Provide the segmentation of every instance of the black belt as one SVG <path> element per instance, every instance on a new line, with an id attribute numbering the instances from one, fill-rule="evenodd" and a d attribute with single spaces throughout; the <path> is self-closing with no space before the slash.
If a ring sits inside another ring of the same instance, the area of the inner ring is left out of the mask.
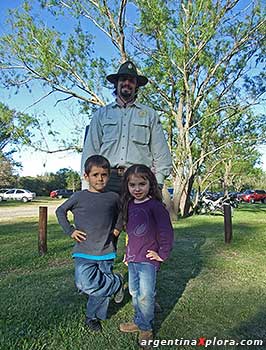
<path id="1" fill-rule="evenodd" d="M 123 176 L 126 170 L 126 168 L 124 167 L 117 167 L 115 168 L 111 168 L 111 172 L 115 173 L 119 176 Z"/>

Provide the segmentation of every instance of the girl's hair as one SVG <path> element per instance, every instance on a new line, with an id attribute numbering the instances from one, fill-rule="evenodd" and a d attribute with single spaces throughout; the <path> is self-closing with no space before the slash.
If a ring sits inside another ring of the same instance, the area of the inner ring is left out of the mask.
<path id="1" fill-rule="evenodd" d="M 110 174 L 110 164 L 108 160 L 104 157 L 100 155 L 93 155 L 88 158 L 87 159 L 84 166 L 84 170 L 87 175 L 89 174 L 93 166 L 94 166 L 106 169 L 108 170 L 108 174 Z"/>
<path id="2" fill-rule="evenodd" d="M 128 168 L 125 173 L 123 178 L 122 187 L 122 194 L 121 198 L 122 204 L 121 203 L 123 220 L 124 225 L 126 225 L 128 217 L 128 207 L 129 201 L 133 198 L 130 193 L 128 189 L 128 185 L 131 175 L 135 175 L 149 181 L 150 188 L 149 191 L 148 196 L 152 198 L 156 199 L 162 202 L 162 197 L 156 178 L 154 174 L 149 167 L 146 166 L 141 164 L 135 164 Z"/>

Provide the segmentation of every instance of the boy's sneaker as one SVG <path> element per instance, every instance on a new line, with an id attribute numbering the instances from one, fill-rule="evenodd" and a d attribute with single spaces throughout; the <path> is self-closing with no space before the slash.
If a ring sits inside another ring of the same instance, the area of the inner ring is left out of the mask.
<path id="1" fill-rule="evenodd" d="M 161 306 L 158 302 L 155 301 L 155 313 L 159 313 L 163 312 L 163 310 Z"/>
<path id="2" fill-rule="evenodd" d="M 124 280 L 122 274 L 118 273 L 115 274 L 119 277 L 121 283 L 119 288 L 115 294 L 114 295 L 114 302 L 118 304 L 123 302 L 124 297 L 125 293 L 124 288 Z"/>
<path id="3" fill-rule="evenodd" d="M 85 323 L 86 325 L 89 329 L 90 330 L 94 332 L 100 332 L 102 331 L 102 327 L 100 321 L 96 319 L 90 319 L 86 318 Z"/>
<path id="4" fill-rule="evenodd" d="M 139 346 L 142 348 L 147 350 L 152 348 L 153 338 L 153 334 L 152 330 L 149 330 L 145 331 L 141 330 L 139 333 L 138 342 Z"/>
<path id="5" fill-rule="evenodd" d="M 124 333 L 135 333 L 140 331 L 139 327 L 134 323 L 132 322 L 128 323 L 121 323 L 119 326 L 120 331 Z"/>

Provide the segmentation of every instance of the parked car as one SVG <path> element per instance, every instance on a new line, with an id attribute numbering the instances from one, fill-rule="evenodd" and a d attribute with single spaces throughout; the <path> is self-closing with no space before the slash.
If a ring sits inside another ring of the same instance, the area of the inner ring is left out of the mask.
<path id="1" fill-rule="evenodd" d="M 8 188 L 0 188 L 0 195 L 3 193 L 7 192 L 7 191 L 11 189 Z"/>
<path id="2" fill-rule="evenodd" d="M 58 199 L 64 198 L 68 198 L 73 194 L 73 190 L 63 189 L 56 189 L 58 190 L 54 190 L 50 192 L 50 197 L 53 198 L 60 198 Z"/>
<path id="3" fill-rule="evenodd" d="M 232 192 L 228 192 L 228 194 L 229 198 L 236 199 L 237 199 L 240 193 L 241 192 L 234 191 L 230 191 Z"/>
<path id="4" fill-rule="evenodd" d="M 36 196 L 36 193 L 30 191 L 26 189 L 18 189 L 14 188 L 16 189 L 10 189 L 3 193 L 0 193 L 0 201 L 15 200 L 26 202 L 33 200 Z"/>
<path id="5" fill-rule="evenodd" d="M 257 202 L 266 203 L 266 191 L 262 190 L 247 190 L 241 194 L 240 199 L 242 201 L 248 202 L 249 203 L 253 203 Z"/>

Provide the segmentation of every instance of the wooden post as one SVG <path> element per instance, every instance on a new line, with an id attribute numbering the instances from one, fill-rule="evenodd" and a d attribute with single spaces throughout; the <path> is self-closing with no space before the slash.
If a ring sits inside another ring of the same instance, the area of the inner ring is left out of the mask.
<path id="1" fill-rule="evenodd" d="M 230 243 L 232 238 L 232 222 L 231 207 L 229 203 L 225 203 L 223 206 L 224 210 L 224 225 L 225 239 L 225 243 Z"/>
<path id="2" fill-rule="evenodd" d="M 42 206 L 40 206 L 39 209 L 39 230 L 38 243 L 38 247 L 39 255 L 42 256 L 46 254 L 47 252 L 47 209 L 49 208 Z"/>

